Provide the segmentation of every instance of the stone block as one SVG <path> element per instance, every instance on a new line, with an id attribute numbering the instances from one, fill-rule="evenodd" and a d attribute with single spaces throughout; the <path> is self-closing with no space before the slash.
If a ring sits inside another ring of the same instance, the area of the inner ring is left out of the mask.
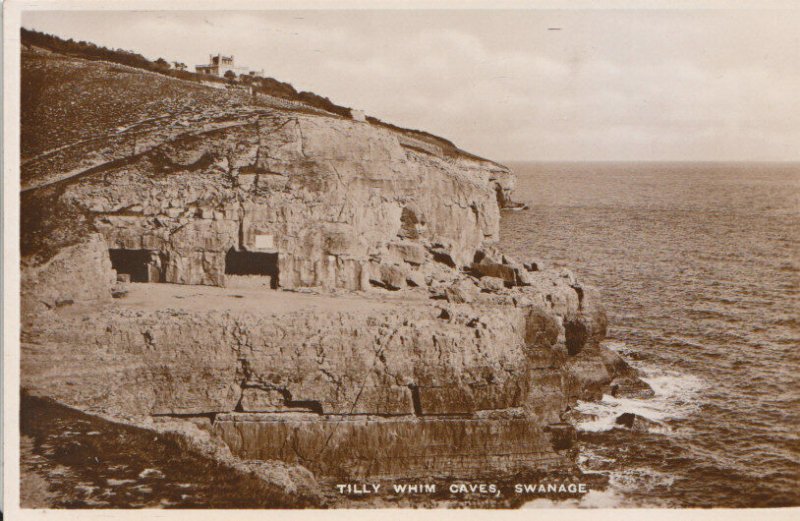
<path id="1" fill-rule="evenodd" d="M 402 241 L 388 244 L 389 254 L 404 262 L 415 265 L 420 265 L 424 263 L 426 259 L 426 252 L 424 247 L 420 243 L 412 241 Z"/>
<path id="2" fill-rule="evenodd" d="M 496 292 L 505 289 L 505 282 L 502 278 L 489 276 L 485 276 L 480 279 L 479 285 L 481 289 L 485 290 L 489 292 Z"/>
<path id="3" fill-rule="evenodd" d="M 478 288 L 469 280 L 461 280 L 445 288 L 445 296 L 448 302 L 455 303 L 470 303 L 474 301 L 478 293 Z"/>
<path id="4" fill-rule="evenodd" d="M 382 263 L 378 267 L 377 272 L 377 278 L 373 276 L 374 277 L 370 280 L 391 290 L 398 290 L 406 287 L 406 276 L 407 270 L 398 265 Z"/>
<path id="5" fill-rule="evenodd" d="M 425 276 L 422 272 L 414 270 L 408 273 L 406 280 L 409 286 L 418 287 L 424 287 L 427 285 Z"/>

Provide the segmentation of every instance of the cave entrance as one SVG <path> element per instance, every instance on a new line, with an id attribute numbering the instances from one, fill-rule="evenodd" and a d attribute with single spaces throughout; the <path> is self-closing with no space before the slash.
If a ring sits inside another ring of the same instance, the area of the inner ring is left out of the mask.
<path id="1" fill-rule="evenodd" d="M 279 277 L 278 257 L 278 253 L 238 251 L 232 248 L 228 252 L 225 259 L 225 272 L 226 276 L 236 276 L 242 278 L 254 278 L 269 277 L 269 287 L 277 290 Z"/>
<path id="2" fill-rule="evenodd" d="M 162 278 L 161 273 L 161 261 L 158 252 L 150 250 L 108 249 L 112 267 L 122 279 L 128 278 L 130 282 L 161 282 Z"/>

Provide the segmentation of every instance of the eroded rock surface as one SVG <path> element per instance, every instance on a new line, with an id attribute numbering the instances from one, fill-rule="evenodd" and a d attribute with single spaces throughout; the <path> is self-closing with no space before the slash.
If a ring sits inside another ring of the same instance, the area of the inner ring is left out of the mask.
<path id="1" fill-rule="evenodd" d="M 23 241 L 23 387 L 82 410 L 143 425 L 190 421 L 242 459 L 277 460 L 311 469 L 321 477 L 504 475 L 574 466 L 574 431 L 561 416 L 576 399 L 595 399 L 605 392 L 647 392 L 632 368 L 598 344 L 606 332 L 606 317 L 596 293 L 564 269 L 543 270 L 541 260 L 516 261 L 496 249 L 501 208 L 510 205 L 515 176 L 505 167 L 470 155 L 455 156 L 385 126 L 239 99 L 219 110 L 191 104 L 148 121 L 131 146 L 114 144 L 130 137 L 124 127 L 112 138 L 60 144 L 57 132 L 48 132 L 48 144 L 57 148 L 23 162 L 23 178 L 32 180 L 23 196 Z"/>

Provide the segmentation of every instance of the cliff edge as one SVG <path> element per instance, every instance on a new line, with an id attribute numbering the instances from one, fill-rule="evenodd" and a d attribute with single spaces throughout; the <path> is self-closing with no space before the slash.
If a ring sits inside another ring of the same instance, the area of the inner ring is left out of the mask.
<path id="1" fill-rule="evenodd" d="M 114 65 L 23 49 L 23 85 L 36 85 L 38 95 L 23 97 L 22 218 L 23 283 L 22 388 L 92 414 L 153 429 L 183 431 L 208 453 L 240 466 L 251 460 L 310 469 L 324 491 L 329 480 L 427 477 L 461 479 L 508 478 L 525 473 L 575 470 L 574 430 L 563 418 L 576 399 L 597 399 L 604 393 L 647 393 L 646 386 L 619 356 L 601 346 L 607 323 L 598 295 L 567 270 L 544 270 L 539 262 L 513 259 L 497 250 L 501 209 L 510 203 L 515 176 L 504 166 L 469 155 L 446 152 L 409 132 L 235 90 L 225 91 Z M 113 110 L 104 94 L 125 100 L 125 110 Z"/>

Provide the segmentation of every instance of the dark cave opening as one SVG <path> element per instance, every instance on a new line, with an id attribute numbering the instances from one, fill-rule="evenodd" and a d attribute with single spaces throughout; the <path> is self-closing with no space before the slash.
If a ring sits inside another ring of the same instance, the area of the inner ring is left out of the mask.
<path id="1" fill-rule="evenodd" d="M 109 254 L 113 269 L 120 275 L 121 274 L 129 276 L 131 282 L 160 282 L 161 278 L 160 259 L 157 252 L 141 249 L 137 250 L 123 249 L 109 249 Z"/>
<path id="2" fill-rule="evenodd" d="M 239 251 L 232 248 L 227 252 L 225 260 L 225 275 L 246 275 L 267 276 L 271 277 L 270 286 L 273 289 L 277 289 L 278 285 L 279 270 L 278 263 L 278 254 L 274 253 Z"/>

